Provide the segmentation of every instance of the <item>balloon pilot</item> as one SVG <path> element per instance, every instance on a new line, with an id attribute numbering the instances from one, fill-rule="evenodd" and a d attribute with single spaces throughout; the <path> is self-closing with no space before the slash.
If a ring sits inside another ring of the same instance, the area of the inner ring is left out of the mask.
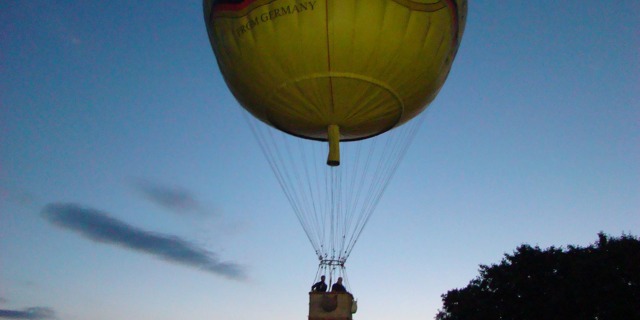
<path id="1" fill-rule="evenodd" d="M 321 280 L 317 282 L 311 287 L 311 291 L 314 292 L 326 292 L 328 287 L 327 288 L 327 284 L 325 282 L 325 277 L 323 274 L 320 279 Z"/>
<path id="2" fill-rule="evenodd" d="M 342 283 L 344 278 L 340 277 L 337 280 L 337 282 L 333 284 L 331 288 L 331 292 L 337 292 L 348 293 L 345 287 Z"/>

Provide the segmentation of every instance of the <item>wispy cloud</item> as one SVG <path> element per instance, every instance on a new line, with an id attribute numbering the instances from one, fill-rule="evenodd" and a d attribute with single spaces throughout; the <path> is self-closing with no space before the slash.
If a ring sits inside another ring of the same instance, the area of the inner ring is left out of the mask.
<path id="1" fill-rule="evenodd" d="M 170 186 L 163 184 L 146 180 L 136 180 L 134 183 L 135 188 L 148 200 L 164 208 L 177 213 L 208 213 L 204 205 L 187 189 L 175 186 Z"/>
<path id="2" fill-rule="evenodd" d="M 23 310 L 10 310 L 0 309 L 0 318 L 5 319 L 56 319 L 55 313 L 52 309 L 44 307 L 34 307 Z"/>
<path id="3" fill-rule="evenodd" d="M 142 230 L 118 220 L 101 211 L 89 208 L 85 208 L 75 204 L 66 203 L 48 204 L 41 212 L 46 220 L 60 227 L 77 232 L 88 239 L 98 242 L 112 244 L 150 254 L 165 260 L 193 267 L 234 279 L 245 279 L 245 273 L 242 267 L 234 263 L 223 262 L 213 253 L 188 242 L 176 236 L 158 234 Z"/>

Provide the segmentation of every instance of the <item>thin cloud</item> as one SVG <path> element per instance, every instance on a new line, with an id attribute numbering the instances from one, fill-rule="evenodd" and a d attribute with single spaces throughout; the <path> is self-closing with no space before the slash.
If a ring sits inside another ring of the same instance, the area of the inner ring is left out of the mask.
<path id="1" fill-rule="evenodd" d="M 12 310 L 0 309 L 0 319 L 32 319 L 36 320 L 41 319 L 56 319 L 55 313 L 52 309 L 44 307 L 35 307 L 22 310 Z"/>
<path id="2" fill-rule="evenodd" d="M 137 190 L 141 192 L 146 199 L 164 208 L 177 213 L 191 213 L 193 212 L 206 213 L 205 206 L 202 205 L 191 192 L 183 188 L 142 180 L 138 180 L 134 184 Z"/>
<path id="3" fill-rule="evenodd" d="M 244 269 L 235 263 L 221 262 L 215 254 L 192 244 L 175 236 L 165 235 L 153 233 L 142 230 L 111 217 L 105 213 L 94 209 L 84 208 L 74 204 L 49 204 L 42 211 L 43 217 L 52 223 L 60 227 L 77 232 L 84 237 L 97 242 L 112 244 L 150 254 L 165 260 L 189 266 L 234 279 L 245 279 Z"/>

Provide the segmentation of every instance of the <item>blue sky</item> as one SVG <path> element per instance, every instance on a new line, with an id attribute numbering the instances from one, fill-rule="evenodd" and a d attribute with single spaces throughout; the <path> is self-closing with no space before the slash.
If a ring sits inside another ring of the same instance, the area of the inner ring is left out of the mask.
<path id="1" fill-rule="evenodd" d="M 0 3 L 0 269 L 0 313 L 45 318 L 52 315 L 65 320 L 150 319 L 300 319 L 307 316 L 307 291 L 317 270 L 315 255 L 219 72 L 205 33 L 201 1 L 60 1 L 4 1 Z M 612 3 L 599 1 L 523 1 L 506 6 L 503 1 L 470 1 L 466 32 L 448 81 L 427 112 L 422 127 L 351 256 L 348 264 L 349 280 L 360 307 L 355 319 L 431 319 L 436 315 L 442 293 L 467 284 L 477 273 L 478 265 L 496 262 L 522 242 L 540 246 L 587 245 L 595 241 L 600 230 L 613 235 L 640 232 L 640 19 L 640 2 L 629 0 Z"/>

